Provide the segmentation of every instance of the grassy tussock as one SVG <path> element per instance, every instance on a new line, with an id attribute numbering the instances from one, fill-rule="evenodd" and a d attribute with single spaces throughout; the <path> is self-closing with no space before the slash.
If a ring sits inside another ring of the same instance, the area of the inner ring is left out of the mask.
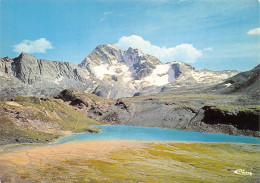
<path id="1" fill-rule="evenodd" d="M 255 112 L 253 111 L 257 112 L 257 111 L 259 112 L 260 110 L 260 106 L 258 105 L 247 105 L 241 106 L 225 105 L 215 105 L 211 107 L 225 111 L 230 111 L 235 110 L 235 109 L 239 111 L 250 112 Z"/>

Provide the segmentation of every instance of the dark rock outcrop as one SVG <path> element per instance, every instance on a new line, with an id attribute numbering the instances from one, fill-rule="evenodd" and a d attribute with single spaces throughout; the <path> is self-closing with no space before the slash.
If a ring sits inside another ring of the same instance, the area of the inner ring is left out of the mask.
<path id="1" fill-rule="evenodd" d="M 238 129 L 241 130 L 247 130 L 258 131 L 260 130 L 259 125 L 259 120 L 260 112 L 256 109 L 249 110 L 245 111 L 228 111 L 219 109 L 213 106 L 205 106 L 202 108 L 204 111 L 204 116 L 202 120 L 202 122 L 203 122 L 207 124 L 223 124 L 232 125 Z"/>

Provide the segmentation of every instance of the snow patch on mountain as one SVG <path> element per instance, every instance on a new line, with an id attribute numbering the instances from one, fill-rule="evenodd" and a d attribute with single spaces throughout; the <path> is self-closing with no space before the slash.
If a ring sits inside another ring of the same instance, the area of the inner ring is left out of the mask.
<path id="1" fill-rule="evenodd" d="M 99 79 L 102 79 L 100 80 L 104 79 L 105 75 L 114 75 L 115 73 L 114 71 L 110 69 L 109 64 L 101 64 L 103 65 L 99 65 L 92 68 L 93 70 L 94 75 Z"/>
<path id="2" fill-rule="evenodd" d="M 229 77 L 232 75 L 231 73 L 219 72 L 208 70 L 200 70 L 202 71 L 193 70 L 192 72 L 192 76 L 196 81 L 198 83 L 207 83 L 211 80 L 213 79 L 217 81 L 219 81 Z"/>
<path id="3" fill-rule="evenodd" d="M 174 70 L 172 69 L 171 65 L 167 64 L 160 64 L 162 65 L 157 65 L 156 67 L 150 75 L 144 78 L 144 81 L 148 82 L 151 85 L 162 86 L 168 84 L 170 82 L 174 81 L 176 79 L 175 76 Z"/>
<path id="4" fill-rule="evenodd" d="M 64 77 L 62 76 L 59 77 L 54 80 L 54 81 L 57 85 L 58 84 L 62 81 Z"/>
<path id="5" fill-rule="evenodd" d="M 111 61 L 113 62 L 110 64 L 103 64 L 92 67 L 93 74 L 98 78 L 98 79 L 103 80 L 107 78 L 111 78 L 112 80 L 117 81 L 119 80 L 125 83 L 129 82 L 129 81 L 133 80 L 132 76 L 132 72 L 130 70 L 129 66 L 126 65 L 126 64 L 115 61 Z"/>
<path id="6" fill-rule="evenodd" d="M 230 83 L 224 84 L 226 87 L 229 87 L 233 84 Z"/>

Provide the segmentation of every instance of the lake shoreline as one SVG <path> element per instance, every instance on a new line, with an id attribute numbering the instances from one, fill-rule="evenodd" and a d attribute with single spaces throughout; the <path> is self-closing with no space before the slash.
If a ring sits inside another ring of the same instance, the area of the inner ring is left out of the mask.
<path id="1" fill-rule="evenodd" d="M 47 143 L 31 143 L 11 144 L 1 145 L 0 148 L 0 154 L 2 154 L 13 150 L 14 149 L 19 149 L 25 147 L 34 147 L 41 146 L 56 145 L 61 144 L 58 142 L 65 140 L 74 136 L 83 135 L 92 135 L 96 133 L 81 132 L 79 133 L 68 133 Z M 169 143 L 209 143 L 226 144 L 224 143 L 231 144 L 246 144 L 242 142 L 214 142 L 186 140 L 185 141 L 181 140 L 145 140 L 139 139 L 141 140 L 135 139 L 115 139 L 113 140 L 116 141 L 134 141 L 143 142 L 164 143 L 162 142 Z M 145 127 L 132 126 L 124 125 L 104 125 L 98 126 L 94 125 L 96 126 L 91 126 L 91 128 L 95 128 L 99 129 L 99 130 L 98 134 L 103 133 L 102 127 L 115 127 L 120 126 L 124 128 L 130 127 L 131 128 L 138 128 L 142 129 L 161 130 L 171 130 L 174 132 L 178 132 L 189 133 L 189 131 L 182 131 L 174 129 L 163 128 Z M 93 139 L 87 140 L 88 142 L 93 141 L 93 142 L 106 141 L 108 142 L 114 139 L 106 139 Z M 216 133 L 217 134 L 209 133 L 201 133 L 202 135 L 208 135 L 212 134 L 215 135 L 219 135 Z M 230 136 L 233 137 L 238 137 L 242 138 L 246 136 Z M 259 145 L 259 143 L 249 143 L 255 145 Z M 82 142 L 81 140 L 77 140 L 74 142 Z M 200 133 L 201 132 L 193 132 L 194 134 L 198 133 L 199 135 Z M 228 135 L 222 134 L 226 137 Z M 252 138 L 254 137 L 249 137 Z M 259 138 L 258 141 L 260 140 Z"/>

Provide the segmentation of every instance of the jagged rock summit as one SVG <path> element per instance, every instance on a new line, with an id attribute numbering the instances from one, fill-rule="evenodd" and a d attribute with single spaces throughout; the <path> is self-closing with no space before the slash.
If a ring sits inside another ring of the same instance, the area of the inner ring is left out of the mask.
<path id="1" fill-rule="evenodd" d="M 125 51 L 121 50 L 112 44 L 108 44 L 98 46 L 77 66 L 69 62 L 51 61 L 37 58 L 31 55 L 22 52 L 18 57 L 11 59 L 7 57 L 0 58 L 0 80 L 1 84 L 0 89 L 1 98 L 20 95 L 25 96 L 35 96 L 39 97 L 46 96 L 56 96 L 62 89 L 75 88 L 104 97 L 109 98 L 129 97 L 135 94 L 140 94 L 151 93 L 180 88 L 185 88 L 204 87 L 210 85 L 219 83 L 230 77 L 235 75 L 238 71 L 226 71 L 196 70 L 191 66 L 185 63 L 179 62 L 175 62 L 163 63 L 155 57 L 144 53 L 140 49 L 130 48 Z"/>
<path id="2" fill-rule="evenodd" d="M 79 66 L 87 69 L 101 79 L 103 79 L 104 75 L 113 73 L 116 75 L 126 71 L 131 73 L 129 76 L 136 80 L 140 79 L 150 74 L 157 64 L 161 64 L 160 60 L 153 56 L 144 53 L 138 49 L 134 49 L 130 47 L 127 51 L 123 51 L 118 48 L 112 44 L 105 45 L 101 45 L 96 47 L 89 56 L 86 57 Z M 113 68 L 109 67 L 113 66 Z"/>

